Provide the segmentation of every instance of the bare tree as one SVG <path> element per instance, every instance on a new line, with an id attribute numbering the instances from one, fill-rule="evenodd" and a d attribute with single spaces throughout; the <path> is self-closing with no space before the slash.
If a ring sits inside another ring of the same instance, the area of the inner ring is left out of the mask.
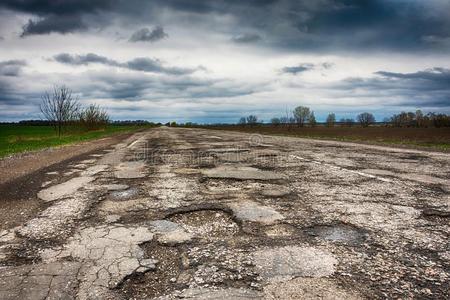
<path id="1" fill-rule="evenodd" d="M 258 120 L 257 116 L 253 115 L 250 115 L 246 118 L 247 124 L 252 125 L 254 125 L 258 123 Z"/>
<path id="2" fill-rule="evenodd" d="M 238 123 L 240 125 L 246 125 L 247 121 L 245 117 L 241 117 Z"/>
<path id="3" fill-rule="evenodd" d="M 280 122 L 290 130 L 291 124 L 294 123 L 294 118 L 293 118 L 291 113 L 286 107 L 285 115 L 280 118 Z"/>
<path id="4" fill-rule="evenodd" d="M 314 112 L 312 111 L 309 116 L 308 118 L 308 122 L 311 127 L 315 127 L 317 123 Z"/>
<path id="5" fill-rule="evenodd" d="M 334 113 L 329 113 L 326 119 L 326 123 L 327 127 L 334 127 L 334 126 L 336 122 L 336 117 Z"/>
<path id="6" fill-rule="evenodd" d="M 80 106 L 77 100 L 73 98 L 72 93 L 70 89 L 63 85 L 61 86 L 54 86 L 52 95 L 46 91 L 42 97 L 42 102 L 40 106 L 40 110 L 44 116 L 49 122 L 53 124 L 55 130 L 60 137 L 64 127 L 70 122 L 76 120 L 79 114 Z"/>
<path id="7" fill-rule="evenodd" d="M 298 126 L 303 127 L 307 120 L 309 119 L 310 115 L 310 109 L 307 107 L 303 106 L 299 106 L 294 109 L 293 114 L 296 122 Z"/>
<path id="8" fill-rule="evenodd" d="M 92 104 L 80 112 L 80 121 L 83 126 L 88 130 L 92 130 L 99 129 L 106 126 L 109 122 L 110 121 L 109 116 L 105 110 L 100 108 L 98 105 Z"/>
<path id="9" fill-rule="evenodd" d="M 341 126 L 345 126 L 352 127 L 354 123 L 354 120 L 351 118 L 341 118 L 339 122 L 341 123 Z"/>
<path id="10" fill-rule="evenodd" d="M 271 124 L 275 126 L 277 126 L 281 124 L 281 119 L 277 117 L 275 117 L 271 119 Z"/>
<path id="11" fill-rule="evenodd" d="M 361 125 L 363 127 L 367 127 L 372 124 L 375 123 L 375 118 L 372 113 L 365 112 L 363 113 L 362 113 L 357 116 L 357 120 Z"/>
<path id="12" fill-rule="evenodd" d="M 416 122 L 416 126 L 419 127 L 425 127 L 426 125 L 426 118 L 424 116 L 423 112 L 420 110 L 416 110 L 415 116 Z"/>

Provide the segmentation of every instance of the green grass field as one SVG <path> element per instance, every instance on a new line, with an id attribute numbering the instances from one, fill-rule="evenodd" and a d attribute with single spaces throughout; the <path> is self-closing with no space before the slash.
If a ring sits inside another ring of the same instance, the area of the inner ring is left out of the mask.
<path id="1" fill-rule="evenodd" d="M 90 132 L 81 131 L 75 128 L 68 128 L 65 134 L 60 137 L 57 136 L 52 126 L 37 126 L 19 125 L 15 124 L 11 125 L 0 124 L 0 157 L 8 156 L 8 155 L 21 152 L 35 150 L 62 145 L 65 145 L 99 138 L 114 134 L 129 132 L 144 128 L 143 126 L 136 126 L 132 125 L 128 126 L 118 125 L 109 125 L 106 129 L 95 131 L 88 131 Z"/>

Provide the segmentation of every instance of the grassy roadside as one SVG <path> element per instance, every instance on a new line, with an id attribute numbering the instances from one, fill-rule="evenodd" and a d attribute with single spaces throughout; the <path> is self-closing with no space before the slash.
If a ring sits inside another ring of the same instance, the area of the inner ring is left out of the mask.
<path id="1" fill-rule="evenodd" d="M 6 125 L 0 125 L 0 158 L 16 153 L 35 150 L 51 147 L 76 143 L 100 138 L 112 135 L 117 134 L 135 131 L 147 127 L 131 125 L 129 126 L 117 125 L 110 125 L 105 129 L 96 131 L 84 132 L 69 128 L 67 133 L 58 138 L 54 130 L 51 126 L 42 126 L 12 125 L 8 124 Z"/>
<path id="2" fill-rule="evenodd" d="M 322 126 L 301 128 L 295 127 L 289 129 L 285 127 L 261 126 L 204 126 L 203 128 L 209 129 L 237 131 L 251 133 L 281 136 L 285 136 L 337 141 L 350 142 L 408 148 L 430 150 L 445 152 L 450 152 L 450 128 L 395 128 L 378 126 L 366 128 L 356 127 L 334 127 L 330 128 Z"/>

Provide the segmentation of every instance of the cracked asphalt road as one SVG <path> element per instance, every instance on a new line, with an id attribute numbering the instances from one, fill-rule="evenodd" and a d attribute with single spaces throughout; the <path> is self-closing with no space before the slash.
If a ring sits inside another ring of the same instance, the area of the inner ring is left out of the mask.
<path id="1" fill-rule="evenodd" d="M 392 299 L 448 299 L 450 295 L 450 224 L 450 154 L 281 137 L 255 136 L 233 132 L 161 127 L 134 134 L 112 147 L 96 151 L 35 173 L 15 196 L 32 194 L 29 200 L 39 209 L 18 226 L 2 225 L 0 235 L 0 299 Z"/>

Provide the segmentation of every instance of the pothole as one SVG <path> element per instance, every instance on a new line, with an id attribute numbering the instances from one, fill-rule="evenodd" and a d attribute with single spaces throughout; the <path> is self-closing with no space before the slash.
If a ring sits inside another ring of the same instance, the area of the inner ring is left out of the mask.
<path id="1" fill-rule="evenodd" d="M 306 232 L 310 235 L 327 241 L 339 243 L 350 244 L 358 244 L 364 241 L 366 234 L 365 232 L 353 226 L 344 224 L 338 224 L 334 225 L 318 225 L 308 228 Z"/>
<path id="2" fill-rule="evenodd" d="M 141 245 L 146 257 L 157 260 L 158 261 L 156 270 L 150 271 L 150 272 L 134 274 L 125 279 L 119 287 L 119 289 L 124 296 L 124 298 L 143 299 L 152 299 L 166 294 L 181 286 L 177 282 L 180 276 L 180 267 L 181 265 L 180 252 L 177 248 L 162 246 L 155 242 L 151 242 Z"/>
<path id="3" fill-rule="evenodd" d="M 277 180 L 286 179 L 286 177 L 282 174 L 277 173 L 269 171 L 261 170 L 253 167 L 235 166 L 224 165 L 211 169 L 207 169 L 201 170 L 204 176 L 210 179 L 223 179 L 246 180 Z"/>
<path id="4" fill-rule="evenodd" d="M 139 195 L 140 190 L 139 189 L 135 187 L 132 187 L 125 190 L 118 190 L 110 192 L 109 197 L 112 200 L 128 200 L 133 198 Z"/>
<path id="5" fill-rule="evenodd" d="M 432 221 L 436 221 L 434 222 L 441 221 L 446 221 L 450 217 L 450 213 L 449 211 L 434 209 L 430 208 L 432 209 L 424 209 L 421 214 L 421 217 L 427 220 Z"/>
<path id="6" fill-rule="evenodd" d="M 229 214 L 219 210 L 197 210 L 199 211 L 194 211 L 175 214 L 168 218 L 171 221 L 180 224 L 186 231 L 199 237 L 208 239 L 211 238 L 222 238 L 235 235 L 239 231 L 239 227 L 233 220 Z"/>

